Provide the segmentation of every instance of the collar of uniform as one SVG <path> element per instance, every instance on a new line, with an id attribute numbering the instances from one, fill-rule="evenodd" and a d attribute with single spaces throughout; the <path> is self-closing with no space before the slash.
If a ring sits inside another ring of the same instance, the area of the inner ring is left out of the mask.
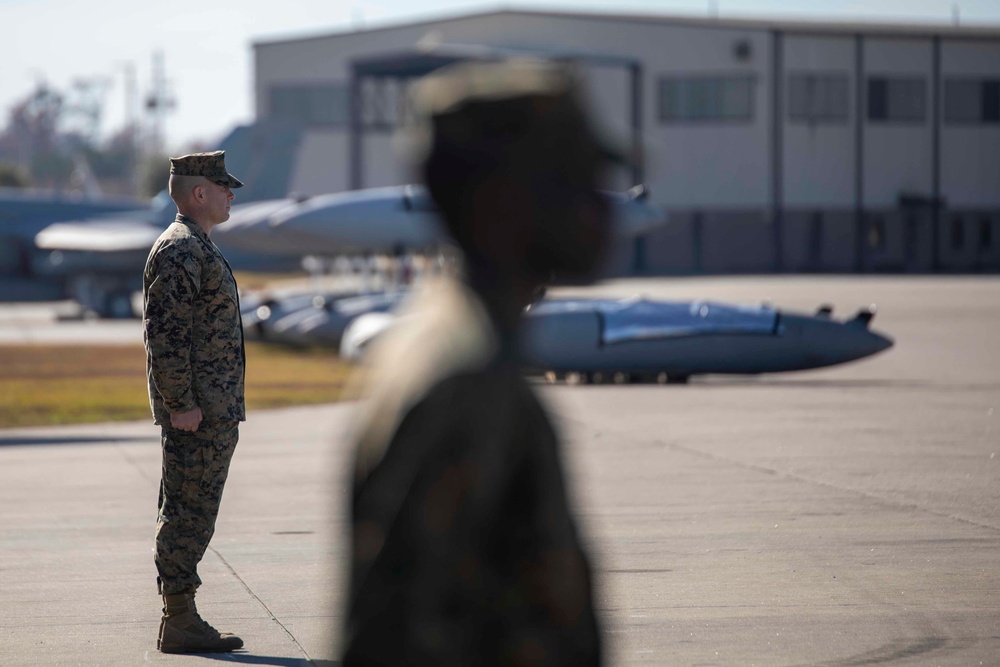
<path id="1" fill-rule="evenodd" d="M 178 212 L 175 221 L 184 224 L 191 228 L 198 237 L 204 242 L 212 246 L 214 245 L 208 235 L 199 225 L 195 220 Z"/>

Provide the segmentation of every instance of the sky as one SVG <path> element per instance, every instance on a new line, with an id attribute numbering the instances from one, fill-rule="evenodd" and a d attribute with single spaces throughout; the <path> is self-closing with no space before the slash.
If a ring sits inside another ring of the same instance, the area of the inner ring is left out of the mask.
<path id="1" fill-rule="evenodd" d="M 254 42 L 384 26 L 411 21 L 501 9 L 695 15 L 717 14 L 722 17 L 769 17 L 951 24 L 957 11 L 961 23 L 1000 26 L 1000 0 L 782 0 L 419 0 L 242 0 L 236 3 L 198 4 L 125 0 L 0 0 L 0 124 L 5 125 L 11 106 L 27 97 L 42 84 L 61 91 L 70 90 L 76 81 L 103 82 L 90 90 L 104 90 L 96 99 L 102 100 L 101 135 L 107 136 L 124 126 L 129 112 L 129 74 L 135 82 L 133 99 L 143 100 L 153 89 L 154 55 L 160 53 L 173 108 L 164 117 L 165 146 L 172 155 L 192 147 L 212 147 L 236 125 L 253 121 L 253 71 L 252 46 Z"/>

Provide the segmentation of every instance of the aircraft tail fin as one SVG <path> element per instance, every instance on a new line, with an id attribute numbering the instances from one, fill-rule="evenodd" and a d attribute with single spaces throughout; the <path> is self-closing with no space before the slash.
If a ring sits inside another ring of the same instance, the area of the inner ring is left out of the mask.
<path id="1" fill-rule="evenodd" d="M 865 308 L 862 308 L 853 319 L 848 322 L 848 324 L 860 326 L 867 328 L 874 317 L 877 309 L 875 304 L 871 304 Z"/>
<path id="2" fill-rule="evenodd" d="M 302 140 L 303 128 L 295 122 L 269 119 L 233 129 L 220 143 L 220 148 L 227 150 L 226 161 L 231 172 L 238 175 L 245 185 L 237 194 L 238 203 L 245 203 L 268 199 L 279 199 L 289 195 L 296 157 Z"/>

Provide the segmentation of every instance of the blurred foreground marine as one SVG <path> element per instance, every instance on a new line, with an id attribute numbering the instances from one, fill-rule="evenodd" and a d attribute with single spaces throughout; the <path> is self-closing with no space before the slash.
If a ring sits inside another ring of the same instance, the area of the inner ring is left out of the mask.
<path id="1" fill-rule="evenodd" d="M 591 572 L 567 499 L 557 438 L 547 415 L 520 372 L 517 334 L 524 308 L 554 271 L 572 277 L 587 277 L 599 266 L 610 233 L 608 209 L 598 189 L 608 154 L 598 142 L 581 109 L 571 72 L 559 66 L 534 62 L 462 65 L 440 71 L 419 83 L 415 99 L 424 131 L 414 135 L 422 174 L 451 237 L 464 254 L 464 277 L 430 287 L 413 307 L 413 316 L 375 345 L 368 399 L 360 416 L 353 486 L 351 580 L 343 665 L 593 665 L 601 663 L 601 637 L 593 605 Z"/>
<path id="2" fill-rule="evenodd" d="M 236 282 L 230 267 L 209 236 L 214 227 L 228 220 L 232 191 L 243 184 L 226 171 L 223 151 L 172 158 L 169 191 L 179 211 L 176 219 L 158 239 L 149 254 L 143 277 L 144 306 L 143 321 L 150 400 L 155 423 L 162 428 L 162 470 L 155 544 L 158 589 L 165 603 L 156 647 L 166 653 L 231 651 L 244 645 L 239 637 L 219 633 L 199 616 L 193 599 L 201 580 L 196 572 L 213 534 L 229 466 L 238 440 L 238 424 L 245 419 L 244 394 L 245 356 Z"/>

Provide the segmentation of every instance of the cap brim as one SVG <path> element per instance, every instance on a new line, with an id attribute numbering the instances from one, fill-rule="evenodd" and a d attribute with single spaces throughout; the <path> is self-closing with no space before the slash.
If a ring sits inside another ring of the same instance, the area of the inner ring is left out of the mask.
<path id="1" fill-rule="evenodd" d="M 243 187 L 243 183 L 232 175 L 227 173 L 227 179 L 225 179 L 214 181 L 220 185 L 228 187 L 232 189 L 239 188 Z"/>

